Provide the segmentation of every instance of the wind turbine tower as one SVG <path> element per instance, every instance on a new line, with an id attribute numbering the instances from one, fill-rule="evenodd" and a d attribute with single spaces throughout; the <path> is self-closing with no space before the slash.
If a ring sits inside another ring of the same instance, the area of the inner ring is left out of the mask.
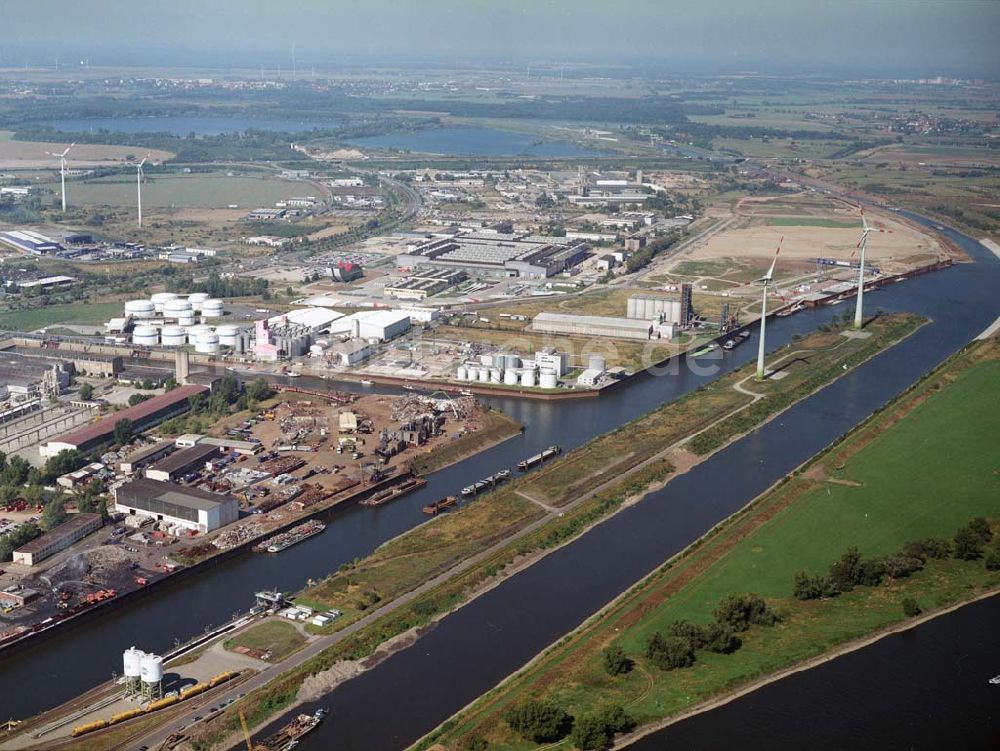
<path id="1" fill-rule="evenodd" d="M 865 257 L 867 238 L 871 230 L 867 223 L 864 213 L 863 207 L 859 205 L 863 227 L 862 235 L 857 247 L 860 249 L 860 257 L 858 287 L 857 292 L 855 317 L 853 327 L 856 330 L 861 330 L 863 321 L 863 300 L 865 268 Z"/>
<path id="2" fill-rule="evenodd" d="M 137 197 L 138 219 L 138 225 L 141 229 L 142 223 L 142 210 L 141 187 L 144 176 L 144 173 L 142 167 L 149 158 L 147 154 L 136 166 L 137 172 Z"/>
<path id="3" fill-rule="evenodd" d="M 65 177 L 67 161 L 66 156 L 75 143 L 73 143 L 60 154 L 58 154 L 51 152 L 46 152 L 47 155 L 56 157 L 60 160 L 61 192 L 62 210 L 64 214 L 67 208 L 65 184 Z"/>
<path id="4" fill-rule="evenodd" d="M 765 346 L 765 334 L 767 310 L 767 295 L 768 287 L 772 281 L 773 277 L 773 273 L 783 240 L 782 236 L 771 265 L 766 274 L 758 280 L 763 286 L 760 326 L 760 334 L 756 376 L 756 380 L 760 381 L 764 380 L 765 372 L 764 368 Z"/>

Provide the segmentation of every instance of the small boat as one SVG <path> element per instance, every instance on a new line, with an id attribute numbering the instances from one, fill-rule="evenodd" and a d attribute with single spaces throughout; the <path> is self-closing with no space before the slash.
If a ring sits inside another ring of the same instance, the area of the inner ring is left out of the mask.
<path id="1" fill-rule="evenodd" d="M 713 351 L 717 349 L 719 345 L 714 342 L 712 342 L 696 351 L 690 354 L 693 356 L 700 356 L 706 354 Z"/>
<path id="2" fill-rule="evenodd" d="M 406 384 L 401 387 L 405 390 L 411 391 L 415 391 L 417 389 L 413 386 L 408 384 Z"/>
<path id="3" fill-rule="evenodd" d="M 364 386 L 372 386 L 373 382 L 369 380 L 361 380 L 361 384 Z"/>
<path id="4" fill-rule="evenodd" d="M 288 378 L 294 378 L 301 377 L 301 373 L 295 372 L 289 372 L 285 374 Z"/>
<path id="5" fill-rule="evenodd" d="M 733 349 L 736 345 L 736 341 L 732 339 L 727 339 L 722 346 L 723 349 L 728 351 Z"/>
<path id="6" fill-rule="evenodd" d="M 990 679 L 989 680 L 988 682 L 993 685 L 1000 685 L 1000 675 L 997 675 Z"/>
<path id="7" fill-rule="evenodd" d="M 465 396 L 470 397 L 474 396 L 474 394 L 471 390 L 465 389 L 464 389 L 459 392 L 461 396 Z"/>
<path id="8" fill-rule="evenodd" d="M 744 329 L 744 330 L 740 331 L 737 336 L 744 341 L 750 338 L 751 334 L 748 330 Z"/>

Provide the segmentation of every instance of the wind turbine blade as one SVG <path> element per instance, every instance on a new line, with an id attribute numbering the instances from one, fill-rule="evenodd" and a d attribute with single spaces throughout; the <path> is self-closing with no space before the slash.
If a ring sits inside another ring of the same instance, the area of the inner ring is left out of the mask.
<path id="1" fill-rule="evenodd" d="M 763 279 L 768 282 L 772 280 L 775 267 L 777 259 L 781 249 L 781 245 L 783 242 L 783 236 L 782 236 L 777 247 L 774 258 L 770 267 L 767 273 Z"/>
<path id="2" fill-rule="evenodd" d="M 859 208 L 864 230 L 866 234 L 869 230 L 869 228 L 864 211 L 863 206 L 859 204 Z"/>

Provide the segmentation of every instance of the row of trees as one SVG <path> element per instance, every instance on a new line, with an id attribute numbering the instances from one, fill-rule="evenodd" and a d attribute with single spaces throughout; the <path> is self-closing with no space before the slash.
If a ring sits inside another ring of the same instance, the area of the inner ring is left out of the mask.
<path id="1" fill-rule="evenodd" d="M 887 555 L 862 557 L 856 546 L 850 547 L 829 569 L 826 575 L 810 575 L 802 570 L 794 575 L 793 594 L 799 601 L 832 597 L 860 586 L 875 587 L 885 582 L 907 577 L 923 568 L 927 560 L 953 558 L 961 560 L 976 560 L 986 555 L 986 566 L 992 570 L 1000 570 L 1000 552 L 995 545 L 989 553 L 984 550 L 993 537 L 989 524 L 984 517 L 976 517 L 957 531 L 951 541 L 937 538 L 926 538 L 907 542 L 899 552 Z M 909 616 L 914 608 L 904 606 Z"/>
<path id="2" fill-rule="evenodd" d="M 543 700 L 528 699 L 512 707 L 504 713 L 503 718 L 512 730 L 527 740 L 537 743 L 549 743 L 557 741 L 569 735 L 573 745 L 582 751 L 589 751 L 608 748 L 616 734 L 632 731 L 636 726 L 635 720 L 620 706 L 607 707 L 590 714 L 575 718 L 555 704 Z M 484 751 L 489 745 L 480 738 L 473 738 L 466 742 L 467 751 Z"/>

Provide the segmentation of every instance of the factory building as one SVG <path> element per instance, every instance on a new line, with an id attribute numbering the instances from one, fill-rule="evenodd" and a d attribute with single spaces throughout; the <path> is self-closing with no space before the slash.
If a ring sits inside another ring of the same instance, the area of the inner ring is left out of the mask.
<path id="1" fill-rule="evenodd" d="M 586 242 L 564 238 L 528 236 L 495 232 L 480 232 L 464 234 L 446 238 L 433 239 L 418 245 L 397 257 L 397 267 L 401 269 L 446 268 L 463 271 L 473 277 L 520 277 L 534 279 L 543 279 L 565 271 L 585 259 L 591 248 Z"/>
<path id="2" fill-rule="evenodd" d="M 671 323 L 684 326 L 690 323 L 692 312 L 691 304 L 692 292 L 690 284 L 682 284 L 680 294 L 677 298 L 662 297 L 646 294 L 638 294 L 628 297 L 626 318 L 661 323 Z"/>
<path id="3" fill-rule="evenodd" d="M 177 450 L 174 442 L 166 439 L 132 452 L 119 462 L 118 468 L 121 473 L 130 475 Z"/>
<path id="4" fill-rule="evenodd" d="M 188 529 L 206 533 L 236 521 L 238 517 L 238 501 L 231 496 L 219 495 L 200 490 L 144 478 L 135 480 L 120 486 L 114 491 L 116 511 L 131 516 L 143 517 L 182 526 Z"/>
<path id="5" fill-rule="evenodd" d="M 38 289 L 44 292 L 55 291 L 65 289 L 73 285 L 77 280 L 73 277 L 62 275 L 56 275 L 32 280 L 20 281 L 16 282 L 19 289 L 24 290 Z"/>
<path id="6" fill-rule="evenodd" d="M 538 332 L 582 336 L 600 336 L 618 338 L 647 340 L 653 337 L 653 325 L 648 321 L 627 318 L 562 314 L 543 312 L 534 316 L 531 329 Z"/>
<path id="7" fill-rule="evenodd" d="M 163 482 L 172 482 L 183 477 L 188 474 L 204 469 L 209 462 L 219 456 L 219 450 L 217 446 L 199 443 L 193 447 L 178 451 L 160 460 L 148 467 L 145 474 L 147 478 Z"/>
<path id="8" fill-rule="evenodd" d="M 291 325 L 307 328 L 311 333 L 320 333 L 326 330 L 331 323 L 343 317 L 341 313 L 327 308 L 317 307 L 296 309 L 268 319 L 270 326 Z"/>
<path id="9" fill-rule="evenodd" d="M 0 400 L 10 400 L 14 402 L 27 402 L 47 395 L 58 396 L 69 386 L 71 366 L 67 363 L 48 360 L 27 358 L 15 353 L 0 353 Z"/>
<path id="10" fill-rule="evenodd" d="M 33 566 L 56 553 L 66 549 L 76 542 L 102 527 L 102 520 L 100 514 L 90 513 L 78 513 L 69 516 L 65 521 L 43 535 L 27 543 L 13 552 L 13 562 L 29 566 Z"/>
<path id="11" fill-rule="evenodd" d="M 0 233 L 0 241 L 17 249 L 37 255 L 55 254 L 64 250 L 64 246 L 56 240 L 37 232 L 30 230 L 18 230 Z"/>
<path id="12" fill-rule="evenodd" d="M 398 310 L 376 310 L 372 311 L 361 311 L 339 319 L 332 324 L 330 330 L 331 334 L 339 334 L 367 340 L 387 341 L 406 333 L 411 327 L 411 320 L 408 313 Z"/>
<path id="13" fill-rule="evenodd" d="M 64 450 L 77 450 L 86 453 L 112 443 L 115 426 L 120 420 L 130 419 L 134 432 L 140 432 L 150 428 L 170 418 L 185 413 L 190 407 L 188 399 L 193 395 L 209 391 L 205 386 L 188 385 L 179 387 L 121 411 L 109 414 L 100 420 L 65 434 L 41 446 L 40 453 L 43 457 L 52 457 Z"/>
<path id="14" fill-rule="evenodd" d="M 468 276 L 464 271 L 451 269 L 433 269 L 424 271 L 418 271 L 401 280 L 387 284 L 383 289 L 383 294 L 387 297 L 391 297 L 402 300 L 423 301 L 426 297 L 435 295 L 466 280 Z"/>

